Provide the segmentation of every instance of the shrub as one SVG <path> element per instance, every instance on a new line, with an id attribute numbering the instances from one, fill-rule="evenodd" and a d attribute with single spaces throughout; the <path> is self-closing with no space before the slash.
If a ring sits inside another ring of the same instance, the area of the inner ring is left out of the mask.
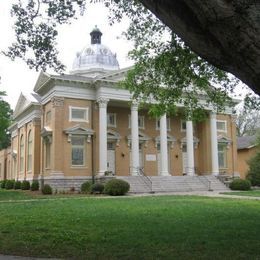
<path id="1" fill-rule="evenodd" d="M 23 181 L 22 181 L 21 185 L 21 189 L 24 190 L 30 190 L 30 182 L 25 180 Z"/>
<path id="2" fill-rule="evenodd" d="M 91 193 L 97 193 L 102 194 L 104 190 L 104 185 L 101 183 L 96 183 L 92 185 L 91 188 Z"/>
<path id="3" fill-rule="evenodd" d="M 111 179 L 113 180 L 109 180 L 105 185 L 104 192 L 107 194 L 114 196 L 123 195 L 127 193 L 129 191 L 130 187 L 129 183 L 123 180 L 117 179 Z"/>
<path id="4" fill-rule="evenodd" d="M 31 191 L 38 191 L 39 189 L 39 184 L 38 180 L 33 180 L 32 184 L 31 185 Z"/>
<path id="5" fill-rule="evenodd" d="M 1 188 L 4 189 L 6 184 L 7 180 L 2 180 L 1 183 Z"/>
<path id="6" fill-rule="evenodd" d="M 260 153 L 258 152 L 248 163 L 249 167 L 248 176 L 247 174 L 247 179 L 250 180 L 251 184 L 254 186 L 260 186 Z"/>
<path id="7" fill-rule="evenodd" d="M 21 189 L 21 181 L 15 181 L 14 185 L 14 189 Z"/>
<path id="8" fill-rule="evenodd" d="M 250 190 L 251 186 L 251 184 L 249 180 L 236 179 L 232 181 L 229 186 L 232 190 Z"/>
<path id="9" fill-rule="evenodd" d="M 52 189 L 50 185 L 46 184 L 45 184 L 42 189 L 42 193 L 45 195 L 52 194 Z"/>
<path id="10" fill-rule="evenodd" d="M 90 193 L 91 191 L 92 182 L 91 181 L 87 181 L 83 183 L 82 182 L 81 188 L 81 192 L 84 193 Z"/>
<path id="11" fill-rule="evenodd" d="M 5 184 L 5 189 L 13 189 L 14 187 L 15 180 L 7 180 Z"/>

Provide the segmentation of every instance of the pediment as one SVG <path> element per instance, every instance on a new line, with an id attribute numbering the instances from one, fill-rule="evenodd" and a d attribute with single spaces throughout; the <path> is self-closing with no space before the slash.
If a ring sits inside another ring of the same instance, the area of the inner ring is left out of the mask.
<path id="1" fill-rule="evenodd" d="M 117 140 L 121 139 L 121 138 L 120 134 L 115 131 L 114 131 L 110 129 L 108 129 L 107 132 L 107 139 L 113 140 Z"/>
<path id="2" fill-rule="evenodd" d="M 85 128 L 79 125 L 77 125 L 66 129 L 64 129 L 64 132 L 69 135 L 92 135 L 94 134 L 94 130 L 93 130 L 89 128 Z"/>
<path id="3" fill-rule="evenodd" d="M 109 81 L 118 82 L 124 80 L 127 74 L 127 72 L 133 67 L 128 67 L 126 68 L 103 75 L 96 80 L 105 81 Z"/>
<path id="4" fill-rule="evenodd" d="M 218 139 L 218 143 L 231 144 L 232 140 L 229 138 L 225 136 L 221 135 L 220 135 L 216 138 Z"/>
<path id="5" fill-rule="evenodd" d="M 147 141 L 151 139 L 150 137 L 142 132 L 139 131 L 139 141 Z M 127 136 L 127 139 L 129 140 L 133 139 L 132 138 L 131 134 Z"/>
<path id="6" fill-rule="evenodd" d="M 21 93 L 18 99 L 14 112 L 14 116 L 18 115 L 19 114 L 31 103 L 30 100 L 29 101 L 23 93 Z"/>
<path id="7" fill-rule="evenodd" d="M 47 82 L 50 77 L 50 75 L 45 72 L 41 71 L 34 87 L 34 91 L 37 92 L 37 90 L 39 90 L 42 85 L 46 82 Z"/>

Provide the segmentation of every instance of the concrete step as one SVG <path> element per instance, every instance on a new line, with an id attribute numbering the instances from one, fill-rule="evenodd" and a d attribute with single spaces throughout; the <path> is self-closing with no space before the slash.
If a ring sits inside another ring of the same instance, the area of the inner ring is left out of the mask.
<path id="1" fill-rule="evenodd" d="M 118 176 L 117 179 L 122 179 L 126 181 L 130 184 L 130 192 L 135 193 L 145 193 L 153 191 L 154 192 L 168 192 L 191 191 L 206 191 L 210 189 L 220 191 L 228 191 L 229 189 L 220 181 L 214 176 L 204 175 L 206 176 L 148 176 L 150 177 L 142 176 Z"/>

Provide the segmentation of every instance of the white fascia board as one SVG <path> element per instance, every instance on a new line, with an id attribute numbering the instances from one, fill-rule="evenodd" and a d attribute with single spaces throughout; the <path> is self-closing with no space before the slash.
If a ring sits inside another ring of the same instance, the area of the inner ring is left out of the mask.
<path id="1" fill-rule="evenodd" d="M 39 119 L 41 118 L 41 112 L 40 110 L 36 110 L 36 109 L 32 111 L 24 116 L 19 120 L 18 119 L 17 125 L 18 123 L 18 128 L 22 127 L 22 126 L 36 118 Z"/>
<path id="2" fill-rule="evenodd" d="M 96 95 L 96 99 L 101 98 L 99 97 L 106 98 L 112 100 L 129 101 L 130 101 L 132 96 L 128 90 L 120 89 L 116 88 L 100 87 L 97 90 Z"/>
<path id="3" fill-rule="evenodd" d="M 95 100 L 96 98 L 96 90 L 93 88 L 81 88 L 62 86 L 55 86 L 50 90 L 43 96 L 42 97 L 42 102 L 40 103 L 44 104 L 48 103 L 51 99 L 51 98 L 55 96 L 59 97 L 63 97 L 68 98 L 78 99 Z"/>

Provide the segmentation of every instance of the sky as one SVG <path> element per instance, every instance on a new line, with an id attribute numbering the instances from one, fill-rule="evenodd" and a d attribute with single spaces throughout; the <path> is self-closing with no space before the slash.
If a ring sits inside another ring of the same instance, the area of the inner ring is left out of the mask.
<path id="1" fill-rule="evenodd" d="M 68 25 L 64 25 L 59 29 L 58 44 L 57 48 L 60 54 L 59 58 L 67 68 L 65 72 L 67 74 L 71 70 L 72 64 L 77 52 L 90 43 L 90 36 L 89 34 L 96 24 L 103 33 L 102 39 L 102 43 L 111 49 L 112 52 L 117 54 L 117 58 L 121 69 L 134 63 L 127 58 L 127 54 L 133 45 L 129 42 L 127 42 L 121 35 L 128 25 L 126 21 L 120 24 L 116 24 L 111 27 L 108 23 L 107 15 L 108 11 L 101 3 L 89 5 L 84 16 L 79 18 Z M 0 90 L 6 91 L 7 95 L 4 99 L 11 105 L 12 109 L 14 109 L 21 92 L 28 94 L 33 91 L 39 72 L 29 69 L 25 62 L 19 59 L 12 61 L 0 53 L 0 75 L 1 77 Z M 8 46 L 11 46 L 14 39 L 14 30 L 12 28 L 14 21 L 10 14 L 11 4 L 17 2 L 14 0 L 0 0 L 0 51 L 7 50 Z"/>

